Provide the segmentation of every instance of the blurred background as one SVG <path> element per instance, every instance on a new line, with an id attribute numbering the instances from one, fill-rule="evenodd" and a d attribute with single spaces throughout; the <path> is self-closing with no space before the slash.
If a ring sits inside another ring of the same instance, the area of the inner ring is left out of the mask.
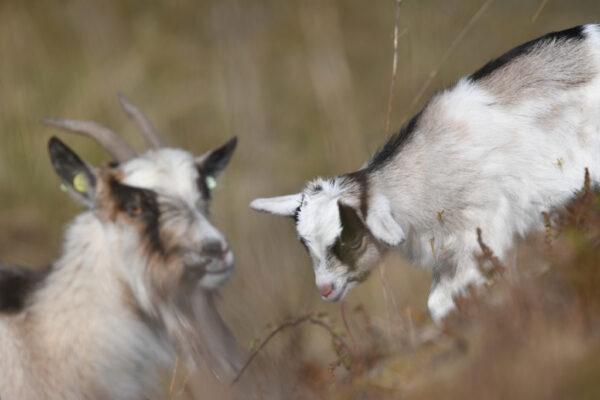
<path id="1" fill-rule="evenodd" d="M 59 135 L 88 161 L 99 166 L 109 158 L 93 141 L 43 127 L 38 121 L 45 116 L 95 120 L 113 129 L 141 150 L 143 142 L 118 105 L 117 92 L 123 92 L 131 102 L 143 109 L 169 144 L 200 154 L 237 134 L 240 145 L 214 196 L 213 212 L 215 225 L 226 234 L 237 256 L 237 275 L 222 289 L 221 310 L 243 347 L 262 338 L 282 321 L 312 312 L 327 312 L 329 324 L 342 328 L 339 305 L 321 302 L 316 290 L 310 260 L 295 235 L 293 224 L 288 220 L 253 213 L 247 206 L 253 198 L 297 192 L 309 178 L 340 174 L 358 168 L 387 139 L 385 130 L 392 65 L 396 1 L 271 0 L 133 1 L 4 1 L 0 4 L 0 259 L 4 264 L 43 267 L 58 256 L 65 226 L 81 209 L 61 190 L 49 162 L 46 147 L 50 135 Z M 400 10 L 397 73 L 391 122 L 393 132 L 422 107 L 430 96 L 513 47 L 543 34 L 581 24 L 600 21 L 599 0 L 404 0 Z M 366 375 L 338 366 L 329 377 L 329 364 L 337 359 L 328 332 L 307 324 L 282 332 L 268 344 L 248 371 L 259 388 L 256 393 L 268 398 L 294 394 L 299 398 L 354 398 L 380 398 L 413 395 L 417 397 L 428 375 L 380 370 Z M 359 341 L 388 343 L 389 354 L 399 354 L 398 345 L 411 329 L 426 329 L 430 324 L 425 307 L 431 274 L 407 263 L 398 255 L 389 256 L 383 273 L 377 272 L 349 295 L 345 305 L 350 323 Z M 214 399 L 240 395 L 239 387 L 223 387 L 206 372 L 188 381 Z M 381 336 L 361 338 L 365 320 L 354 310 L 361 304 Z M 382 391 L 371 392 L 369 377 L 383 375 Z M 499 392 L 489 389 L 483 398 L 501 398 Z M 344 387 L 353 387 L 352 395 L 345 397 Z M 478 10 L 480 15 L 463 31 Z M 532 391 L 531 397 L 549 394 Z M 448 398 L 454 385 L 446 385 Z"/>

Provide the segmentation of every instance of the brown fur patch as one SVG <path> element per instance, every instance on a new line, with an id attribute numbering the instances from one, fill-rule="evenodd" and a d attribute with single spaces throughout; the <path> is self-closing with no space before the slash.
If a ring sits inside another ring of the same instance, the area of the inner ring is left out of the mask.
<path id="1" fill-rule="evenodd" d="M 537 98 L 554 90 L 564 90 L 581 86 L 591 80 L 597 72 L 589 50 L 586 46 L 587 42 L 578 40 L 570 40 L 566 41 L 557 41 L 543 42 L 532 48 L 530 52 L 517 57 L 497 70 L 476 82 L 496 96 L 500 104 L 515 104 L 530 98 Z"/>
<path id="2" fill-rule="evenodd" d="M 97 204 L 100 211 L 106 218 L 112 221 L 115 221 L 119 212 L 118 205 L 115 201 L 113 192 L 111 189 L 111 182 L 121 182 L 123 178 L 123 174 L 121 171 L 105 167 L 99 170 L 96 191 Z"/>

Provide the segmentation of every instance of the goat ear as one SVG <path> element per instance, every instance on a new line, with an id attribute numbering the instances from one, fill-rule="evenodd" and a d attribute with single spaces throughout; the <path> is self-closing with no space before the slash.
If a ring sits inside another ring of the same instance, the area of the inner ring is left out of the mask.
<path id="1" fill-rule="evenodd" d="M 211 176 L 215 178 L 219 176 L 228 164 L 233 154 L 237 144 L 237 137 L 234 137 L 225 144 L 198 157 L 197 157 L 196 161 L 198 165 L 203 171 L 205 176 Z"/>
<path id="2" fill-rule="evenodd" d="M 91 208 L 94 206 L 95 200 L 96 175 L 92 168 L 86 163 L 74 152 L 60 140 L 56 137 L 52 137 L 49 141 L 48 148 L 52 164 L 54 169 L 69 193 L 78 201 Z"/>
<path id="3" fill-rule="evenodd" d="M 402 243 L 405 239 L 405 233 L 392 214 L 392 211 L 387 198 L 381 196 L 376 198 L 371 202 L 366 219 L 366 225 L 377 240 L 381 241 L 390 246 L 396 246 Z"/>
<path id="4" fill-rule="evenodd" d="M 295 215 L 296 211 L 301 204 L 302 196 L 299 192 L 297 194 L 268 198 L 261 198 L 253 200 L 250 204 L 250 206 L 253 210 L 281 216 L 291 217 Z"/>
<path id="5" fill-rule="evenodd" d="M 338 206 L 342 230 L 341 238 L 343 243 L 350 243 L 358 238 L 362 237 L 365 232 L 365 228 L 364 224 L 359 217 L 356 211 L 353 207 L 346 205 L 338 201 Z"/>

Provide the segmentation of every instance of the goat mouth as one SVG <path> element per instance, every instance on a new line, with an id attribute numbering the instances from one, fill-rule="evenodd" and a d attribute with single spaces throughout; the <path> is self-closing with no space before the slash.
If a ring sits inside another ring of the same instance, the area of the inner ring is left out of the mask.
<path id="1" fill-rule="evenodd" d="M 233 257 L 211 258 L 209 263 L 204 268 L 203 274 L 198 281 L 199 286 L 207 290 L 212 290 L 220 287 L 234 274 L 235 265 L 233 261 Z"/>
<path id="2" fill-rule="evenodd" d="M 219 267 L 217 268 L 219 269 L 205 269 L 205 274 L 217 275 L 226 274 L 230 273 L 234 268 L 234 264 L 228 264 L 230 265 L 226 265 Z"/>
<path id="3" fill-rule="evenodd" d="M 185 264 L 186 269 L 195 271 L 201 275 L 199 276 L 210 275 L 218 275 L 227 274 L 231 272 L 235 267 L 234 263 L 226 263 L 221 260 L 216 259 L 212 259 L 201 263 L 191 264 Z"/>
<path id="4" fill-rule="evenodd" d="M 216 275 L 229 274 L 235 267 L 233 252 L 230 251 L 222 257 L 215 257 L 198 255 L 194 256 L 195 260 L 189 260 L 183 265 L 188 271 L 196 273 L 201 277 L 205 275 Z"/>
<path id="5" fill-rule="evenodd" d="M 223 274 L 231 272 L 234 267 L 234 258 L 233 254 L 230 250 L 224 257 L 211 258 L 208 264 L 206 265 L 205 270 L 206 273 L 215 274 Z"/>
<path id="6" fill-rule="evenodd" d="M 342 301 L 345 297 L 348 291 L 347 288 L 348 290 L 347 284 L 344 284 L 341 289 L 333 291 L 326 296 L 321 295 L 322 299 L 328 302 L 337 302 Z"/>

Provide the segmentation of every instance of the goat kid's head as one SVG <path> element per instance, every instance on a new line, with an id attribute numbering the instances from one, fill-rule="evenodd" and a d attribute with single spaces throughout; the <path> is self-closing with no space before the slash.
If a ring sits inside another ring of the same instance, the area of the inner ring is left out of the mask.
<path id="1" fill-rule="evenodd" d="M 186 287 L 192 292 L 198 286 L 205 289 L 218 289 L 234 272 L 234 256 L 224 236 L 209 222 L 208 209 L 214 182 L 227 165 L 238 142 L 235 137 L 221 147 L 196 157 L 186 151 L 166 147 L 144 114 L 121 96 L 120 100 L 125 111 L 137 124 L 150 150 L 146 154 L 138 156 L 128 144 L 116 133 L 93 122 L 56 119 L 43 119 L 45 124 L 91 137 L 100 143 L 116 161 L 98 169 L 91 167 L 55 136 L 49 140 L 49 151 L 53 167 L 63 183 L 63 187 L 93 212 L 106 226 L 106 232 L 115 232 L 113 243 L 119 244 L 110 250 L 113 256 L 131 264 L 141 264 L 144 271 L 132 271 L 132 279 L 144 282 L 131 282 L 133 286 L 143 286 L 146 297 L 159 298 L 184 295 Z"/>
<path id="2" fill-rule="evenodd" d="M 343 300 L 349 291 L 367 278 L 371 270 L 380 262 L 387 247 L 400 244 L 404 239 L 404 234 L 392 217 L 386 198 L 369 198 L 367 184 L 364 176 L 347 175 L 329 180 L 318 179 L 309 183 L 301 193 L 270 198 L 256 199 L 249 205 L 253 210 L 294 218 L 298 237 L 310 254 L 313 264 L 317 289 L 324 300 L 333 302 Z"/>

